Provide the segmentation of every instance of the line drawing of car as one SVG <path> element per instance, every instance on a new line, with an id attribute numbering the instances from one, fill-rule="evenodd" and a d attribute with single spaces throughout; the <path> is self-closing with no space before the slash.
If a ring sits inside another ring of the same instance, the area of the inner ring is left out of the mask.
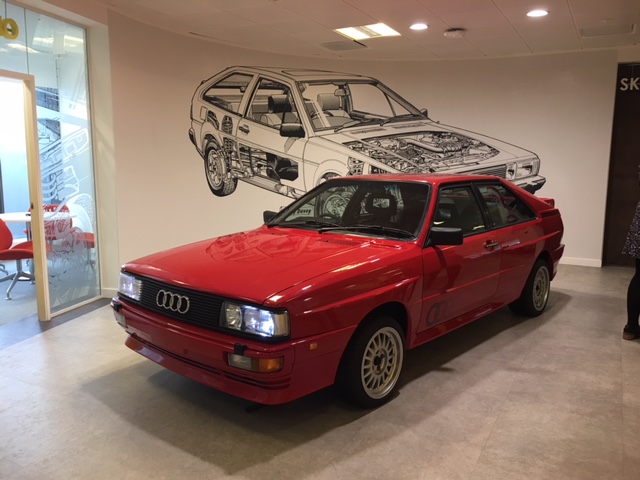
<path id="1" fill-rule="evenodd" d="M 206 179 L 213 194 L 222 197 L 232 194 L 240 180 L 295 199 L 327 179 L 338 176 L 391 173 L 456 173 L 493 175 L 504 178 L 534 194 L 547 180 L 539 175 L 540 161 L 535 153 L 509 143 L 431 120 L 426 109 L 420 110 L 375 78 L 354 74 L 308 69 L 232 66 L 201 82 L 194 93 L 191 104 L 189 137 L 204 161 Z"/>

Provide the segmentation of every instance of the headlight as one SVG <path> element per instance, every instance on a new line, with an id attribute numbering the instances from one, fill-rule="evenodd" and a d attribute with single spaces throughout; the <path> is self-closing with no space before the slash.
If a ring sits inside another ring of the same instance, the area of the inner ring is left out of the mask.
<path id="1" fill-rule="evenodd" d="M 137 279 L 133 276 L 127 273 L 121 272 L 119 279 L 119 284 L 118 293 L 119 293 L 134 300 L 139 301 L 141 296 L 142 284 L 141 280 Z"/>
<path id="2" fill-rule="evenodd" d="M 350 156 L 348 159 L 347 164 L 350 176 L 351 175 L 362 175 L 363 173 L 364 162 L 356 158 Z"/>
<path id="3" fill-rule="evenodd" d="M 289 335 L 289 318 L 287 312 L 275 312 L 251 306 L 236 304 L 231 302 L 225 301 L 222 306 L 222 312 L 220 320 L 220 326 L 246 333 L 256 334 L 265 337 L 283 337 Z"/>
<path id="4" fill-rule="evenodd" d="M 517 162 L 509 166 L 507 178 L 510 179 L 517 179 L 535 175 L 539 172 L 539 158 L 535 157 L 535 158 L 524 161 Z"/>

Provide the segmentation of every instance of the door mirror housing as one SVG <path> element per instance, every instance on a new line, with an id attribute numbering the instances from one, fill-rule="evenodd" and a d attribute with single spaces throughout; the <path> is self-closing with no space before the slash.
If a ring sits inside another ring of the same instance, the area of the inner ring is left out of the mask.
<path id="1" fill-rule="evenodd" d="M 272 220 L 275 216 L 278 213 L 274 211 L 263 211 L 263 220 L 265 224 Z"/>
<path id="2" fill-rule="evenodd" d="M 463 245 L 463 239 L 462 228 L 444 227 L 433 226 L 430 230 L 427 240 L 427 246 L 450 245 Z"/>
<path id="3" fill-rule="evenodd" d="M 296 123 L 283 123 L 280 127 L 280 136 L 284 137 L 301 138 L 305 138 L 305 132 L 304 128 L 302 124 Z"/>

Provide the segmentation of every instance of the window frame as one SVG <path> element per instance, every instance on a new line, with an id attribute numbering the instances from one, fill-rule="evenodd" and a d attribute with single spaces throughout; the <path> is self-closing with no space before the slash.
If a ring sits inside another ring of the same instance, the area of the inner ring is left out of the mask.
<path id="1" fill-rule="evenodd" d="M 205 104 L 215 108 L 219 108 L 230 113 L 240 116 L 243 104 L 247 95 L 247 91 L 249 91 L 255 79 L 255 74 L 238 71 L 234 71 L 208 85 L 202 92 L 201 97 L 202 102 Z M 238 88 L 242 94 L 238 103 L 238 110 L 236 111 L 214 102 L 208 99 L 207 93 L 216 87 L 215 86 L 235 75 L 244 76 L 248 77 L 248 82 L 244 87 L 244 91 L 242 90 L 243 86 Z"/>
<path id="2" fill-rule="evenodd" d="M 474 188 L 483 208 L 483 212 L 490 225 L 490 230 L 496 230 L 513 226 L 532 221 L 538 219 L 537 213 L 533 210 L 527 202 L 526 202 L 510 188 L 502 182 L 499 181 L 483 180 L 473 182 Z M 484 186 L 482 185 L 497 186 L 502 188 L 514 197 L 527 209 L 530 216 L 528 218 L 522 219 L 512 223 L 504 223 L 499 225 L 495 223 L 493 218 L 491 215 L 489 207 L 480 190 L 480 186 Z"/>

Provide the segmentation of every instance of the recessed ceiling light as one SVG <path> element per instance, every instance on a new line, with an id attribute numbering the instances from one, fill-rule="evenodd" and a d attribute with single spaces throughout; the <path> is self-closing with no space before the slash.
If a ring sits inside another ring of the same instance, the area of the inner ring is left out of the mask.
<path id="1" fill-rule="evenodd" d="M 428 28 L 428 25 L 423 23 L 416 23 L 412 25 L 411 24 L 410 29 L 415 30 L 424 30 Z"/>
<path id="2" fill-rule="evenodd" d="M 549 12 L 545 10 L 532 10 L 527 13 L 527 16 L 532 17 L 542 17 L 548 15 Z"/>
<path id="3" fill-rule="evenodd" d="M 452 39 L 459 39 L 464 38 L 466 31 L 464 28 L 451 28 L 446 30 L 443 34 L 445 38 Z"/>
<path id="4" fill-rule="evenodd" d="M 387 36 L 400 36 L 400 33 L 394 30 L 390 27 L 382 23 L 355 27 L 350 27 L 335 29 L 334 31 L 354 40 L 361 40 L 371 38 Z"/>

